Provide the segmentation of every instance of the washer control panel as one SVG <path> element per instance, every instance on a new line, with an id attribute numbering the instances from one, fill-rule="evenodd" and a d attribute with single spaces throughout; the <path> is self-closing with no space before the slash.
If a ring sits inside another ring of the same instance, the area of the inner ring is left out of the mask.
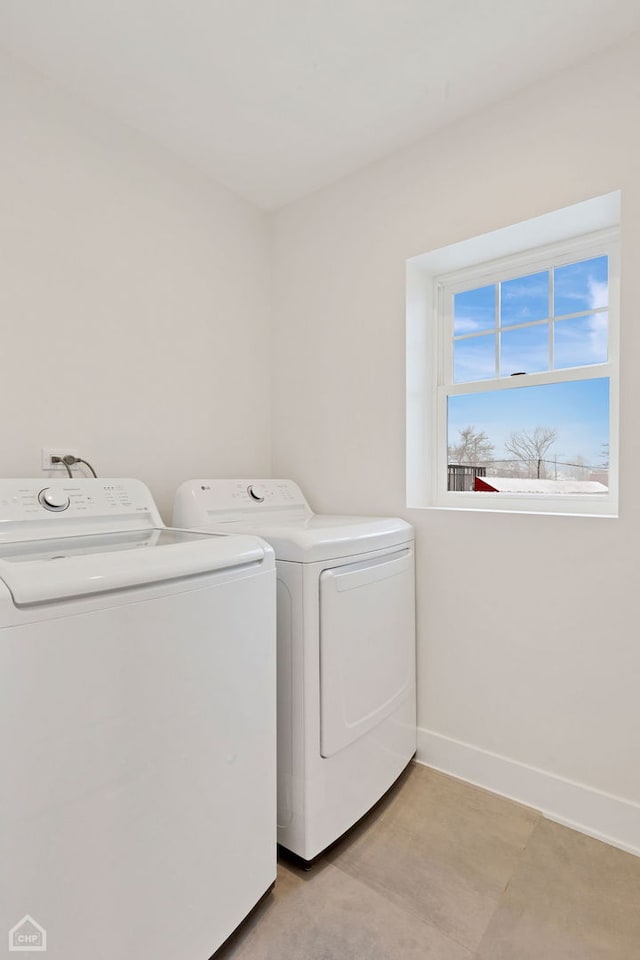
<path id="1" fill-rule="evenodd" d="M 157 516 L 157 509 L 150 492 L 141 481 L 126 479 L 74 479 L 58 479 L 0 480 L 0 526 L 13 522 L 46 521 L 87 518 L 100 518 L 144 514 Z"/>

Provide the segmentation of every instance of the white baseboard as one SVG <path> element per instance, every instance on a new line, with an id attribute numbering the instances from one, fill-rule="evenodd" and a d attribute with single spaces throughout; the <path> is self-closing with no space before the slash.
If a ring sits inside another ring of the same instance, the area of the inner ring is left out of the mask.
<path id="1" fill-rule="evenodd" d="M 416 759 L 423 764 L 536 809 L 550 819 L 634 854 L 640 856 L 640 804 L 598 790 L 542 770 L 419 727 Z"/>

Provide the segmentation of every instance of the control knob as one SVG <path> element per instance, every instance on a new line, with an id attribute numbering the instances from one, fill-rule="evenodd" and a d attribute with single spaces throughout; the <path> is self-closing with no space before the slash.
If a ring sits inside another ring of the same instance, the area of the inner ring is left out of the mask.
<path id="1" fill-rule="evenodd" d="M 249 495 L 254 501 L 259 502 L 263 502 L 265 498 L 266 492 L 265 488 L 261 485 L 256 484 L 248 485 L 247 491 Z"/>
<path id="2" fill-rule="evenodd" d="M 67 509 L 70 504 L 70 500 L 66 493 L 62 490 L 54 488 L 45 488 L 39 493 L 38 498 L 39 502 L 45 509 L 56 512 L 61 512 Z"/>

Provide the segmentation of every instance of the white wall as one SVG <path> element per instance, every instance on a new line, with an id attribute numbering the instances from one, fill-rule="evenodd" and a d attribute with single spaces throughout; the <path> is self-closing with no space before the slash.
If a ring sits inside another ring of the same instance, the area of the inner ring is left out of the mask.
<path id="1" fill-rule="evenodd" d="M 640 851 L 640 644 L 637 625 L 640 516 L 640 393 L 637 387 L 640 335 L 636 305 L 640 300 L 640 131 L 637 120 L 640 97 L 640 43 L 638 36 L 607 55 L 535 87 L 279 212 L 274 219 L 275 265 L 274 474 L 296 478 L 319 510 L 403 515 L 415 524 L 418 541 L 418 641 L 420 756 L 427 761 L 548 810 L 551 815 Z M 622 188 L 622 356 L 621 508 L 618 520 L 405 509 L 404 287 L 406 258 L 617 189 Z"/>
<path id="2" fill-rule="evenodd" d="M 177 482 L 196 475 L 268 474 L 270 464 L 268 296 L 267 224 L 265 215 L 123 126 L 113 123 L 4 57 L 0 61 L 0 312 L 2 319 L 0 358 L 0 476 L 40 476 L 40 447 L 60 444 L 75 447 L 105 476 L 135 475 L 149 483 L 167 517 Z"/>
<path id="3" fill-rule="evenodd" d="M 266 262 L 271 241 L 275 250 L 274 475 L 292 476 L 302 484 L 317 509 L 407 515 L 418 532 L 420 757 L 514 796 L 629 847 L 640 848 L 640 723 L 637 692 L 640 664 L 635 601 L 638 577 L 640 405 L 635 365 L 640 343 L 634 308 L 640 297 L 640 133 L 636 121 L 640 90 L 640 44 L 637 38 L 613 54 L 555 78 L 278 213 L 269 227 L 264 215 L 119 124 L 111 122 L 7 59 L 0 59 L 0 307 L 3 333 L 0 352 L 0 476 L 39 475 L 41 445 L 74 445 L 105 475 L 137 475 L 150 484 L 167 518 L 174 487 L 185 476 L 270 474 L 270 278 Z M 620 520 L 610 520 L 406 510 L 404 464 L 404 290 L 405 258 L 622 187 L 623 279 L 622 460 Z"/>

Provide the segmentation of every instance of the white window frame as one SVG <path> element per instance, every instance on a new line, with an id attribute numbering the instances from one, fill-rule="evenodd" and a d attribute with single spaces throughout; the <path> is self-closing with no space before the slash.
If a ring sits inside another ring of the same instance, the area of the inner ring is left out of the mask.
<path id="1" fill-rule="evenodd" d="M 426 341 L 431 356 L 431 388 L 428 393 L 436 401 L 431 404 L 429 434 L 432 439 L 431 474 L 429 478 L 430 505 L 445 508 L 602 516 L 616 516 L 618 507 L 619 327 L 620 304 L 619 299 L 619 232 L 617 228 L 609 228 L 578 237 L 500 258 L 434 277 L 432 315 L 434 319 Z M 608 360 L 604 363 L 526 374 L 526 386 L 604 378 L 609 378 L 609 493 L 592 495 L 512 494 L 451 491 L 447 489 L 448 439 L 447 420 L 447 401 L 450 396 L 523 388 L 525 384 L 523 377 L 494 378 L 462 383 L 453 382 L 453 320 L 451 306 L 454 294 L 602 255 L 608 255 L 609 277 L 608 331 Z"/>

